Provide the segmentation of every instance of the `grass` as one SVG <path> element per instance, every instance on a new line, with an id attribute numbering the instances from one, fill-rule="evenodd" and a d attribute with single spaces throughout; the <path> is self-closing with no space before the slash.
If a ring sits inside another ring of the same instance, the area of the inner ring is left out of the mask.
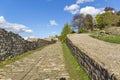
<path id="1" fill-rule="evenodd" d="M 6 58 L 5 61 L 0 62 L 0 68 L 2 68 L 6 65 L 14 62 L 17 60 L 21 59 L 37 51 L 39 51 L 43 49 L 45 47 L 47 46 L 45 46 L 43 47 L 41 47 L 35 50 L 32 50 L 24 53 L 20 55 L 16 56 L 12 58 Z"/>
<path id="2" fill-rule="evenodd" d="M 102 40 L 107 42 L 120 44 L 120 36 L 108 35 L 100 35 L 97 33 L 92 33 L 90 36 L 97 39 Z"/>
<path id="3" fill-rule="evenodd" d="M 89 79 L 86 72 L 82 69 L 83 68 L 78 65 L 80 64 L 78 64 L 76 59 L 72 54 L 70 50 L 66 44 L 64 42 L 62 45 L 63 49 L 65 62 L 67 71 L 68 71 L 70 76 L 70 80 L 89 80 Z"/>

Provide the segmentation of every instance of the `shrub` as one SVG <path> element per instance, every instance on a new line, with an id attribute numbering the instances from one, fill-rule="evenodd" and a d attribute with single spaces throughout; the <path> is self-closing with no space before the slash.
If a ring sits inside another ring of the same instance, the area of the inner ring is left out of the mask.
<path id="1" fill-rule="evenodd" d="M 69 35 L 72 31 L 71 27 L 68 23 L 66 24 L 65 25 L 61 33 L 60 39 L 62 42 L 66 42 L 66 38 L 68 33 Z"/>
<path id="2" fill-rule="evenodd" d="M 87 29 L 83 28 L 80 28 L 78 31 L 78 33 L 87 33 L 88 32 Z"/>

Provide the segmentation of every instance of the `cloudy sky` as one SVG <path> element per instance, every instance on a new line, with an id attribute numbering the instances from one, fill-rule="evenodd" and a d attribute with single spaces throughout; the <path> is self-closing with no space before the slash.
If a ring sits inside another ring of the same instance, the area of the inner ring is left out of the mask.
<path id="1" fill-rule="evenodd" d="M 87 14 L 87 13 L 92 15 L 94 16 L 99 13 L 101 13 L 106 6 L 115 8 L 116 11 L 120 10 L 119 3 L 120 5 L 120 0 L 0 0 L 0 28 L 3 28 L 9 31 L 13 31 L 15 33 L 19 34 L 23 37 L 37 37 L 41 38 L 48 37 L 54 35 L 58 35 L 60 34 L 63 27 L 66 22 L 70 23 L 72 19 L 72 18 L 75 14 L 80 13 Z"/>

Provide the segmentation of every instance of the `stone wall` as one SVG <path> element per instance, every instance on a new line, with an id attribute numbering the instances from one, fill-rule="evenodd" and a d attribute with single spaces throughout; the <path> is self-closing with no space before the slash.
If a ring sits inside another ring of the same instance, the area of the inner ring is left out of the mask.
<path id="1" fill-rule="evenodd" d="M 87 55 L 83 52 L 77 47 L 67 38 L 67 44 L 73 53 L 73 55 L 77 58 L 78 62 L 83 68 L 87 73 L 90 79 L 93 80 L 117 80 L 114 76 L 114 74 L 112 74 L 108 73 L 108 71 L 97 63 L 98 62 L 94 62 L 96 61 L 94 60 Z"/>
<path id="2" fill-rule="evenodd" d="M 17 55 L 19 55 L 30 50 L 33 50 L 39 47 L 41 47 L 47 45 L 51 43 L 50 41 L 42 40 L 44 39 L 39 39 L 36 41 L 31 42 L 23 39 L 22 37 L 17 34 L 10 32 L 5 31 L 4 29 L 0 29 L 0 61 L 5 60 L 6 57 L 13 57 Z"/>

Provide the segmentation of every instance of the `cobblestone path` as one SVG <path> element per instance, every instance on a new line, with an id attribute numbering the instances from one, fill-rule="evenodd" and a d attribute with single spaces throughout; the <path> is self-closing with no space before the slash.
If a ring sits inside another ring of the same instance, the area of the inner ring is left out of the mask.
<path id="1" fill-rule="evenodd" d="M 53 44 L 51 45 L 46 47 L 40 51 L 38 51 L 30 55 L 15 62 L 5 66 L 4 68 L 0 69 L 0 80 L 58 80 L 63 77 L 64 77 L 68 80 L 69 76 L 69 75 L 66 70 L 65 67 L 63 55 L 62 46 L 60 42 L 55 43 L 57 44 Z"/>

